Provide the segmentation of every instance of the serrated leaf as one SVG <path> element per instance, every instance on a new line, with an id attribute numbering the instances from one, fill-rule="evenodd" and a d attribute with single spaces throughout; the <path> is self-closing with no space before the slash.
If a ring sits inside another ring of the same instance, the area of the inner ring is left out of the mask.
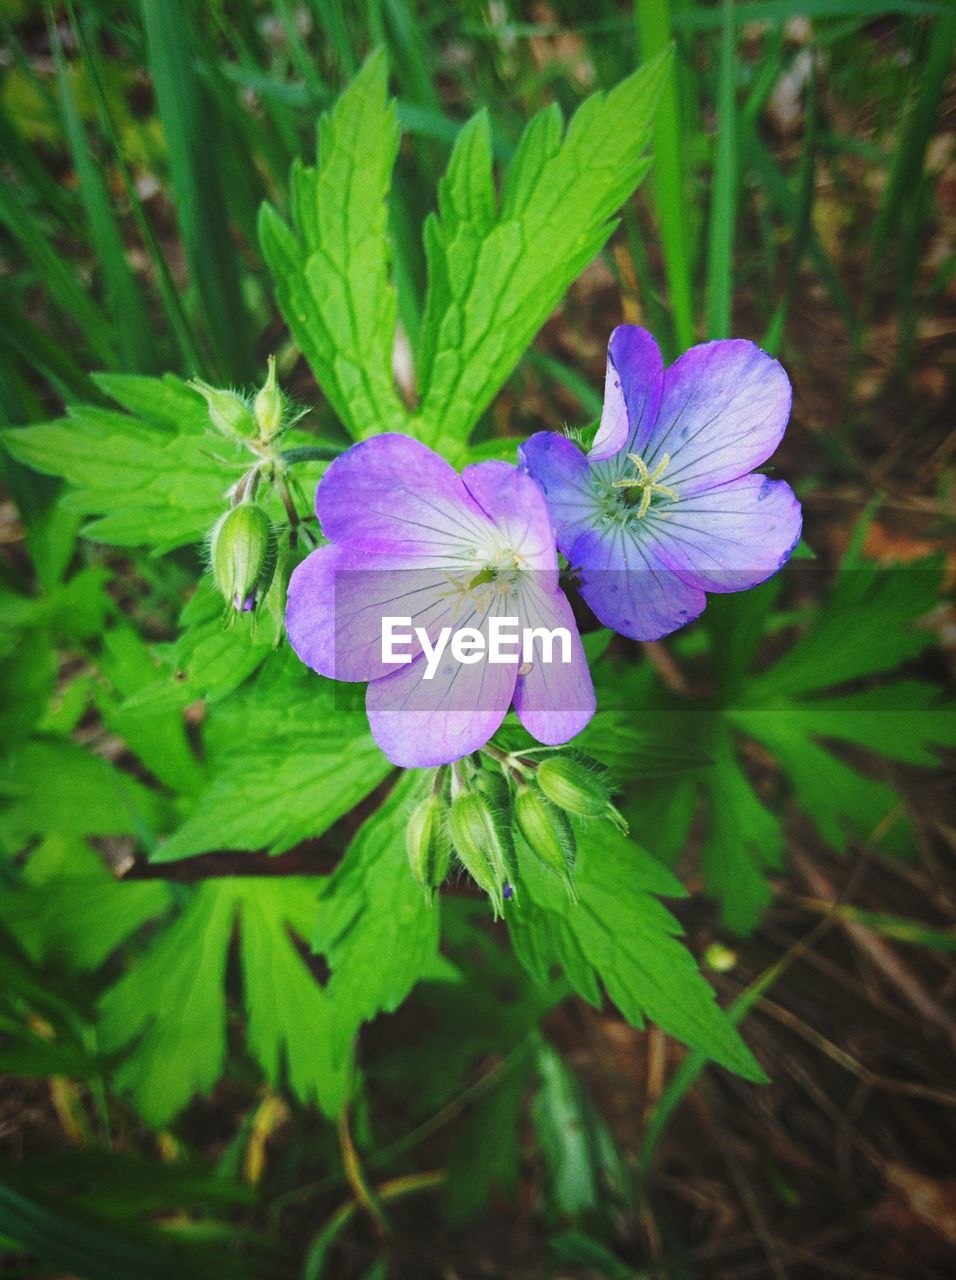
<path id="1" fill-rule="evenodd" d="M 347 1088 L 347 1065 L 333 1060 L 334 1042 L 330 1029 L 334 1016 L 330 998 L 308 968 L 293 939 L 310 937 L 319 883 L 310 879 L 283 878 L 258 882 L 253 890 L 244 894 L 241 906 L 241 947 L 244 999 L 247 1012 L 246 1042 L 270 1083 L 277 1087 L 286 1079 L 292 1091 L 302 1102 L 316 1102 L 330 1115 L 336 1116 Z"/>
<path id="2" fill-rule="evenodd" d="M 19 849 L 31 836 L 55 834 L 66 836 L 103 835 L 135 835 L 149 845 L 166 822 L 166 808 L 161 797 L 104 759 L 89 752 L 64 738 L 35 739 L 26 743 L 0 766 L 0 801 L 7 800 L 0 810 L 0 844 L 7 841 L 12 849 Z"/>
<path id="3" fill-rule="evenodd" d="M 87 405 L 69 406 L 67 419 L 3 432 L 3 444 L 16 459 L 38 471 L 65 479 L 71 487 L 61 500 L 61 506 L 92 518 L 84 532 L 100 541 L 121 546 L 149 546 L 161 552 L 203 539 L 223 509 L 226 490 L 239 476 L 244 452 L 231 442 L 207 436 L 208 418 L 203 399 L 170 374 L 158 380 L 111 374 L 99 383 L 119 400 L 135 407 L 135 416 Z"/>
<path id="4" fill-rule="evenodd" d="M 147 921 L 163 913 L 171 903 L 170 887 L 159 881 L 122 882 L 115 879 L 92 848 L 79 839 L 57 836 L 48 837 L 31 855 L 19 886 L 0 889 L 0 910 L 20 944 L 34 958 L 54 956 L 78 971 L 96 968 Z"/>
<path id="5" fill-rule="evenodd" d="M 106 1052 L 132 1049 L 114 1072 L 115 1085 L 130 1095 L 143 1118 L 155 1127 L 166 1123 L 197 1093 L 207 1093 L 221 1074 L 226 1053 L 226 1005 L 224 987 L 227 957 L 236 909 L 237 881 L 214 880 L 203 883 L 192 892 L 186 909 L 151 947 L 103 997 L 100 1004 L 100 1043 Z"/>
<path id="6" fill-rule="evenodd" d="M 547 108 L 528 125 L 506 176 L 499 207 L 495 204 L 489 129 L 481 115 L 462 130 L 440 188 L 440 214 L 429 219 L 425 233 L 429 279 L 418 371 L 421 400 L 413 431 L 451 456 L 462 456 L 469 433 L 572 281 L 601 249 L 614 229 L 613 214 L 634 190 L 650 166 L 644 154 L 656 101 L 670 65 L 669 54 L 649 62 L 607 94 L 593 94 L 578 110 L 562 139 L 562 119 L 557 106 Z"/>
<path id="7" fill-rule="evenodd" d="M 294 166 L 290 200 L 295 231 L 289 229 L 269 205 L 262 208 L 259 226 L 261 249 L 275 281 L 277 299 L 287 323 L 336 414 L 354 439 L 407 427 L 407 415 L 393 383 L 392 358 L 397 312 L 396 292 L 390 282 L 387 200 L 399 139 L 395 103 L 387 100 L 387 61 L 383 50 L 373 54 L 330 114 L 320 119 L 317 167 Z"/>
<path id="8" fill-rule="evenodd" d="M 194 807 L 183 823 L 156 852 L 155 860 L 168 861 L 220 849 L 284 851 L 306 838 L 318 836 L 365 797 L 386 777 L 392 767 L 371 738 L 363 708 L 342 707 L 340 688 L 308 671 L 289 649 L 275 654 L 256 678 L 235 695 L 212 708 L 205 725 L 210 781 L 195 799 Z"/>
<path id="9" fill-rule="evenodd" d="M 641 1028 L 648 1019 L 687 1045 L 705 1052 L 715 1061 L 748 1079 L 761 1080 L 765 1077 L 748 1049 L 718 1006 L 713 991 L 699 971 L 692 955 L 678 939 L 682 928 L 654 895 L 685 896 L 686 891 L 662 865 L 603 822 L 575 826 L 579 850 L 574 879 L 580 902 L 571 903 L 562 883 L 519 844 L 521 891 L 519 904 L 508 916 L 516 951 L 531 970 L 544 980 L 553 964 L 560 964 L 573 988 L 591 1003 L 599 1006 L 601 985 L 631 1025 Z"/>
<path id="10" fill-rule="evenodd" d="M 226 1049 L 226 963 L 234 928 L 239 930 L 248 1047 L 271 1084 L 287 1083 L 301 1102 L 317 1101 L 332 1115 L 341 1103 L 343 1073 L 332 1065 L 331 1004 L 292 940 L 303 939 L 309 928 L 318 882 L 301 878 L 233 878 L 206 881 L 191 891 L 185 909 L 100 1001 L 101 1042 L 107 1051 L 127 1050 L 114 1078 L 150 1125 L 164 1125 L 198 1093 L 208 1093 L 223 1071 Z"/>
<path id="11" fill-rule="evenodd" d="M 344 1061 L 350 1061 L 355 1036 L 363 1022 L 396 1009 L 420 979 L 449 977 L 453 971 L 438 955 L 440 910 L 437 901 L 429 905 L 409 869 L 404 844 L 404 833 L 417 780 L 414 771 L 404 775 L 376 813 L 365 823 L 320 895 L 313 942 L 314 950 L 325 955 L 333 974 L 326 989 L 334 1010 L 335 1054 Z"/>

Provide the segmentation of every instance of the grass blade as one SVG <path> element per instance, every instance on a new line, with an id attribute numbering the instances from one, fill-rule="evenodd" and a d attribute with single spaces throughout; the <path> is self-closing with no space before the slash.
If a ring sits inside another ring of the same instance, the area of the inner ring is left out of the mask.
<path id="1" fill-rule="evenodd" d="M 51 6 L 47 3 L 47 24 L 53 54 L 64 131 L 77 177 L 93 244 L 104 277 L 122 365 L 130 371 L 150 372 L 155 366 L 155 345 L 151 336 L 148 316 L 139 287 L 127 260 L 124 243 L 101 171 L 93 157 L 70 82 L 60 34 Z"/>
<path id="2" fill-rule="evenodd" d="M 173 190 L 188 264 L 204 310 L 218 375 L 243 383 L 252 374 L 253 360 L 237 273 L 238 257 L 232 247 L 226 203 L 219 175 L 214 122 L 209 119 L 208 105 L 197 81 L 189 32 L 193 26 L 182 0 L 165 0 L 161 5 L 145 0 L 142 7 L 147 41 L 148 67 L 153 80 L 158 109 L 165 132 Z"/>
<path id="3" fill-rule="evenodd" d="M 691 233 L 682 157 L 684 148 L 676 73 L 672 72 L 665 83 L 655 117 L 652 134 L 654 162 L 650 177 L 652 199 L 660 234 L 677 346 L 681 351 L 694 344 L 694 318 L 689 246 Z M 645 60 L 671 45 L 671 23 L 670 0 L 635 0 L 635 18 L 641 57 Z"/>
<path id="4" fill-rule="evenodd" d="M 706 318 L 707 336 L 712 339 L 729 337 L 731 332 L 735 214 L 738 168 L 736 138 L 736 99 L 737 65 L 734 17 L 734 0 L 723 0 L 717 108 L 717 132 L 709 232 L 708 263 L 706 285 Z"/>

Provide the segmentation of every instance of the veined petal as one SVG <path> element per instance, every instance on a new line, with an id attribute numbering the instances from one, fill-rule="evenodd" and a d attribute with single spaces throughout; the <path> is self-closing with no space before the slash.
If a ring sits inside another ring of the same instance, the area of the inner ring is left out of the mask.
<path id="1" fill-rule="evenodd" d="M 522 568 L 549 576 L 556 582 L 557 564 L 554 532 L 546 503 L 540 490 L 526 472 L 503 461 L 488 461 L 466 467 L 461 477 L 470 495 L 493 524 L 495 546 L 508 548 L 521 557 Z"/>
<path id="2" fill-rule="evenodd" d="M 612 332 L 608 348 L 603 411 L 598 430 L 588 456 L 594 462 L 606 460 L 624 449 L 641 452 L 655 424 L 662 391 L 663 363 L 658 346 L 650 333 L 639 326 L 621 325 Z"/>
<path id="3" fill-rule="evenodd" d="M 441 568 L 403 567 L 389 557 L 331 545 L 314 550 L 293 572 L 288 589 L 286 616 L 287 635 L 301 661 L 324 676 L 344 681 L 373 680 L 396 671 L 396 664 L 382 662 L 383 620 L 387 617 L 411 619 L 410 626 L 397 628 L 397 633 L 411 636 L 408 642 L 395 645 L 396 650 L 416 657 L 422 651 L 413 629 L 423 627 L 432 641 L 443 626 L 455 626 L 470 570 L 459 575 L 459 582 Z"/>
<path id="4" fill-rule="evenodd" d="M 692 347 L 666 371 L 656 424 L 644 449 L 638 449 L 651 472 L 666 453 L 671 458 L 661 481 L 675 489 L 682 498 L 733 480 L 753 470 L 774 452 L 782 436 L 790 414 L 792 394 L 790 382 L 781 365 L 750 341 L 721 340 Z"/>
<path id="5" fill-rule="evenodd" d="M 431 767 L 457 760 L 484 745 L 498 729 L 511 703 L 517 677 L 518 664 L 490 663 L 486 654 L 476 663 L 462 664 L 446 649 L 431 680 L 425 679 L 426 663 L 423 657 L 369 684 L 366 694 L 366 708 L 372 733 L 384 753 L 394 764 L 404 767 Z M 493 598 L 488 609 L 466 622 L 486 635 L 489 616 L 509 616 L 510 604 Z"/>
<path id="6" fill-rule="evenodd" d="M 652 526 L 667 549 L 667 556 L 686 583 L 707 591 L 732 592 L 755 586 L 776 573 L 789 557 L 800 536 L 802 524 L 801 506 L 788 484 L 757 474 L 751 474 L 668 506 L 666 516 L 652 520 Z"/>
<path id="7" fill-rule="evenodd" d="M 546 431 L 537 433 L 519 447 L 518 454 L 521 465 L 541 490 L 556 534 L 558 546 L 566 555 L 577 535 L 596 521 L 598 512 L 598 500 L 591 483 L 591 474 L 588 460 L 573 442 L 555 432 Z"/>
<path id="8" fill-rule="evenodd" d="M 487 539 L 491 531 L 489 521 L 470 496 L 457 472 L 440 456 L 418 441 L 397 433 L 385 433 L 353 446 L 331 464 L 317 488 L 316 509 L 326 538 L 367 551 L 419 556 L 434 564 L 450 564 Z"/>
<path id="9" fill-rule="evenodd" d="M 601 622 L 612 629 L 635 640 L 648 641 L 658 639 L 687 624 L 703 611 L 707 600 L 703 591 L 687 583 L 667 560 L 666 551 L 651 528 L 643 521 L 640 528 L 617 522 L 587 531 L 576 540 L 569 558 L 573 568 L 579 571 L 581 595 Z"/>
<path id="10" fill-rule="evenodd" d="M 569 635 L 569 662 L 563 663 L 561 639 L 556 637 L 549 654 L 544 650 L 541 638 L 535 638 L 531 669 L 518 677 L 514 695 L 514 709 L 526 729 L 540 742 L 553 746 L 568 741 L 583 729 L 595 713 L 596 700 L 591 676 L 572 610 L 563 592 L 546 590 L 536 574 L 524 580 L 520 589 L 522 628 L 543 628 L 550 632 L 562 627 Z"/>

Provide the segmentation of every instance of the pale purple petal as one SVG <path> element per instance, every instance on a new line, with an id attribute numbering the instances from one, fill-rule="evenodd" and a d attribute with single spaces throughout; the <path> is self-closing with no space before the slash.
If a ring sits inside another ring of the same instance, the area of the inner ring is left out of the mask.
<path id="1" fill-rule="evenodd" d="M 331 464 L 319 484 L 315 506 L 326 538 L 369 551 L 423 556 L 433 563 L 446 563 L 460 554 L 462 548 L 488 537 L 491 525 L 469 495 L 458 473 L 436 453 L 411 437 L 388 432 L 353 446 Z"/>
<path id="2" fill-rule="evenodd" d="M 801 507 L 789 485 L 754 473 L 669 506 L 666 515 L 653 524 L 667 544 L 668 556 L 686 582 L 703 590 L 718 592 L 739 591 L 761 583 L 778 571 L 787 560 L 800 537 L 802 521 Z"/>
<path id="3" fill-rule="evenodd" d="M 499 728 L 514 695 L 518 664 L 492 663 L 485 658 L 474 664 L 460 664 L 447 649 L 431 681 L 424 679 L 426 661 L 422 658 L 384 678 L 370 682 L 366 694 L 366 708 L 373 737 L 393 764 L 405 767 L 430 767 L 453 761 L 482 747 Z M 462 621 L 486 633 L 488 612 Z M 490 612 L 509 617 L 509 605 L 496 600 Z"/>
<path id="4" fill-rule="evenodd" d="M 461 477 L 469 493 L 495 527 L 495 546 L 509 548 L 520 556 L 523 570 L 546 574 L 556 580 L 557 562 L 552 524 L 544 498 L 539 488 L 525 472 L 503 461 L 488 461 L 466 467 Z"/>
<path id="5" fill-rule="evenodd" d="M 413 638 L 395 646 L 397 651 L 415 656 L 422 651 L 413 628 L 424 627 L 432 641 L 442 626 L 461 624 L 460 609 L 462 590 L 473 573 L 470 567 L 455 582 L 442 568 L 404 567 L 394 558 L 331 545 L 314 550 L 294 571 L 288 587 L 286 625 L 290 643 L 302 661 L 322 675 L 344 681 L 370 681 L 392 673 L 396 665 L 382 662 L 383 618 L 411 618 L 409 626 L 398 629 Z"/>
<path id="6" fill-rule="evenodd" d="M 684 581 L 667 558 L 667 546 L 659 541 L 653 529 L 644 520 L 639 529 L 619 523 L 587 531 L 576 540 L 570 558 L 573 569 L 579 570 L 581 594 L 601 623 L 634 640 L 648 641 L 655 640 L 687 624 L 703 611 L 706 601 L 704 592 Z"/>
<path id="7" fill-rule="evenodd" d="M 519 462 L 541 490 L 556 534 L 559 548 L 566 554 L 578 534 L 592 525 L 597 517 L 598 501 L 591 483 L 591 473 L 588 461 L 576 444 L 555 432 L 546 431 L 535 434 L 518 448 Z"/>
<path id="8" fill-rule="evenodd" d="M 655 423 L 662 390 L 663 362 L 658 346 L 649 331 L 634 325 L 620 325 L 613 331 L 609 342 L 603 411 L 598 430 L 588 456 L 593 461 L 606 460 L 626 447 L 633 451 L 640 451 L 649 437 Z"/>
<path id="9" fill-rule="evenodd" d="M 555 643 L 548 662 L 542 661 L 543 653 L 540 638 L 534 642 L 534 657 L 529 671 L 522 666 L 514 694 L 514 708 L 525 728 L 540 742 L 553 746 L 568 741 L 583 729 L 594 714 L 596 702 L 592 680 L 572 610 L 563 592 L 546 590 L 536 574 L 521 585 L 521 627 L 565 628 L 570 638 L 570 661 L 564 664 L 560 642 Z"/>
<path id="10" fill-rule="evenodd" d="M 746 474 L 766 460 L 776 450 L 790 415 L 792 393 L 789 379 L 780 364 L 748 340 L 725 340 L 699 345 L 689 350 L 667 370 L 656 424 L 645 449 L 638 449 L 651 472 L 666 453 L 672 459 L 661 480 L 685 498 Z"/>

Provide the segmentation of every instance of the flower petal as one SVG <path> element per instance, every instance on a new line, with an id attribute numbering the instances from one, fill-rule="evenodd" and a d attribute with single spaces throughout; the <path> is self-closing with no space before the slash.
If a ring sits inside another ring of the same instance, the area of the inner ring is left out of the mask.
<path id="1" fill-rule="evenodd" d="M 316 508 L 325 536 L 332 541 L 347 544 L 371 552 L 386 552 L 423 557 L 431 564 L 447 563 L 489 535 L 489 522 L 471 498 L 456 471 L 436 453 L 411 437 L 387 432 L 351 447 L 330 465 L 317 488 Z"/>
<path id="2" fill-rule="evenodd" d="M 563 592 L 546 590 L 540 578 L 536 575 L 524 581 L 521 591 L 521 627 L 565 628 L 570 635 L 570 662 L 563 663 L 560 642 L 555 642 L 548 662 L 542 661 L 541 639 L 536 640 L 531 670 L 518 677 L 514 698 L 514 707 L 523 726 L 540 742 L 553 746 L 568 741 L 583 729 L 590 720 L 596 708 L 596 700 L 591 676 L 572 610 Z"/>
<path id="3" fill-rule="evenodd" d="M 557 567 L 554 532 L 546 503 L 539 488 L 525 472 L 503 461 L 488 461 L 466 467 L 462 474 L 462 479 L 470 495 L 496 528 L 495 547 L 507 547 L 522 557 L 522 569 L 551 575 L 556 581 Z"/>
<path id="4" fill-rule="evenodd" d="M 685 582 L 669 563 L 651 528 L 644 522 L 639 530 L 618 522 L 605 528 L 588 530 L 575 541 L 570 558 L 573 567 L 579 570 L 581 595 L 601 622 L 621 634 L 640 641 L 656 640 L 687 624 L 703 611 L 707 600 L 703 592 Z"/>
<path id="5" fill-rule="evenodd" d="M 395 648 L 416 657 L 422 648 L 414 636 L 414 627 L 424 627 L 433 641 L 442 626 L 454 625 L 462 594 L 441 568 L 399 567 L 392 558 L 329 545 L 312 552 L 292 573 L 287 596 L 286 627 L 290 643 L 302 661 L 324 676 L 344 681 L 372 680 L 395 672 L 396 665 L 382 661 L 383 625 L 384 617 L 411 618 L 410 627 L 397 629 L 412 638 Z M 471 571 L 466 569 L 462 582 L 466 582 Z"/>
<path id="6" fill-rule="evenodd" d="M 788 484 L 759 474 L 752 474 L 668 506 L 667 517 L 653 522 L 667 548 L 667 556 L 687 583 L 706 591 L 731 592 L 755 586 L 776 573 L 789 557 L 800 536 L 802 524 L 801 506 Z"/>
<path id="7" fill-rule="evenodd" d="M 603 461 L 624 449 L 640 451 L 649 437 L 655 423 L 662 390 L 663 361 L 655 340 L 647 330 L 634 325 L 620 325 L 612 333 L 609 343 L 602 417 L 588 457 L 593 461 Z"/>
<path id="8" fill-rule="evenodd" d="M 447 648 L 432 679 L 425 680 L 426 663 L 423 657 L 368 685 L 365 704 L 372 733 L 384 753 L 394 764 L 404 767 L 430 767 L 451 762 L 482 747 L 499 728 L 511 702 L 517 677 L 518 664 L 490 663 L 486 655 L 472 665 L 458 662 Z M 507 603 L 495 600 L 490 609 L 465 621 L 487 635 L 487 620 L 490 615 L 509 616 Z"/>
<path id="9" fill-rule="evenodd" d="M 686 352 L 665 372 L 663 393 L 656 424 L 642 456 L 651 472 L 665 453 L 672 457 L 661 482 L 674 487 L 682 497 L 698 493 L 751 472 L 774 452 L 782 436 L 790 414 L 792 392 L 789 380 L 781 365 L 750 341 L 724 340 L 699 345 Z"/>
<path id="10" fill-rule="evenodd" d="M 558 546 L 566 554 L 578 534 L 597 520 L 597 499 L 591 483 L 589 462 L 574 443 L 558 433 L 546 431 L 537 433 L 519 447 L 518 454 L 520 464 L 541 490 L 556 534 Z"/>

